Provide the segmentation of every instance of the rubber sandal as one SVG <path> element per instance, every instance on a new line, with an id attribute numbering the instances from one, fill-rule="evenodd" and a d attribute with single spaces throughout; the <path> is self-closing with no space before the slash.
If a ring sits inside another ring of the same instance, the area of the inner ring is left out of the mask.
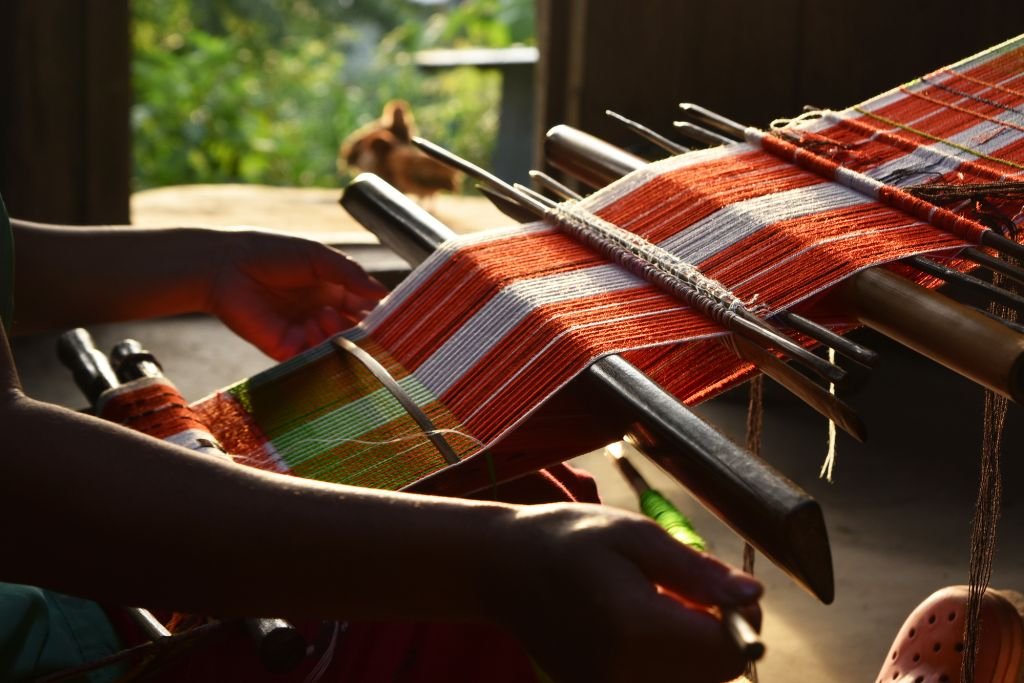
<path id="1" fill-rule="evenodd" d="M 963 656 L 964 615 L 968 594 L 968 586 L 954 586 L 939 590 L 918 606 L 905 621 L 876 679 L 877 683 L 961 683 L 961 668 Z M 988 590 L 982 598 L 981 617 L 981 634 L 974 683 L 1017 683 L 1024 651 L 1024 624 L 1013 603 L 997 591 Z"/>

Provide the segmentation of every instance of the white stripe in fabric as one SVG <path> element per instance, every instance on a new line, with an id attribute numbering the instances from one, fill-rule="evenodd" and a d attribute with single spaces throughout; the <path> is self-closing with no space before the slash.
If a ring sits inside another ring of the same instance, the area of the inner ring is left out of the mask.
<path id="1" fill-rule="evenodd" d="M 501 290 L 468 320 L 438 349 L 415 370 L 417 377 L 429 391 L 440 397 L 537 307 L 590 296 L 645 286 L 645 281 L 611 263 L 517 282 Z"/>
<path id="2" fill-rule="evenodd" d="M 916 226 L 927 225 L 917 221 L 912 221 L 901 225 L 882 228 L 870 228 L 850 233 L 829 237 L 814 244 L 808 245 L 777 262 L 773 262 L 763 271 L 753 275 L 733 285 L 733 289 L 739 289 L 755 278 L 783 267 L 793 261 L 822 246 L 860 238 L 865 235 L 903 231 Z M 815 296 L 833 286 L 841 278 L 831 277 L 819 287 L 804 293 L 797 299 L 785 307 L 778 307 L 769 310 L 769 316 L 780 310 L 792 307 Z M 928 253 L 935 253 L 935 250 L 921 249 L 915 254 Z M 870 264 L 860 268 L 856 272 L 875 266 Z M 844 277 L 849 277 L 855 273 L 849 273 Z M 963 247 L 954 247 L 958 249 Z"/>
<path id="3" fill-rule="evenodd" d="M 381 323 L 397 308 L 412 296 L 416 295 L 423 283 L 432 277 L 461 249 L 468 246 L 512 238 L 520 235 L 539 232 L 550 231 L 551 227 L 540 222 L 530 223 L 476 233 L 461 235 L 444 243 L 391 292 L 386 299 L 369 314 L 362 324 L 368 333 L 372 334 Z"/>
<path id="4" fill-rule="evenodd" d="M 868 171 L 867 175 L 885 183 L 901 187 L 921 183 L 954 170 L 966 161 L 978 158 L 978 154 L 993 155 L 1001 149 L 1024 138 L 1024 131 L 1006 127 L 994 134 L 991 121 L 984 121 L 950 137 L 949 144 L 938 142 L 917 148 L 911 152 Z M 1004 122 L 1013 117 L 1014 112 L 1005 112 L 994 118 Z M 963 145 L 977 154 L 971 154 L 953 145 Z M 1016 175 L 1010 171 L 1008 175 Z"/>
<path id="5" fill-rule="evenodd" d="M 680 258 L 692 264 L 701 263 L 718 253 L 772 224 L 806 215 L 868 203 L 868 199 L 847 187 L 834 183 L 823 182 L 819 184 L 756 197 L 728 205 L 695 223 L 685 230 L 664 240 L 658 245 Z"/>
<path id="6" fill-rule="evenodd" d="M 646 318 L 663 314 L 667 309 L 629 315 L 614 319 L 570 327 L 567 328 L 548 341 L 542 349 L 521 364 L 515 373 L 505 379 L 503 383 L 485 399 L 478 404 L 470 415 L 465 418 L 465 422 L 469 422 L 499 396 L 505 388 L 514 383 L 517 377 L 526 372 L 530 371 L 532 365 L 543 358 L 550 348 L 558 343 L 566 336 L 576 331 L 590 327 L 613 324 L 626 320 L 638 321 Z M 729 334 L 728 332 L 716 326 L 714 331 L 704 334 L 696 334 L 686 337 L 684 341 L 694 341 Z M 495 442 L 529 417 L 530 413 L 526 413 L 515 423 L 507 426 L 494 438 Z M 628 351 L 648 347 L 650 344 L 637 343 L 628 345 Z M 607 350 L 605 356 L 627 350 L 626 348 Z M 681 340 L 660 342 L 658 346 L 665 346 Z M 671 310 L 687 310 L 686 306 L 681 305 Z"/>

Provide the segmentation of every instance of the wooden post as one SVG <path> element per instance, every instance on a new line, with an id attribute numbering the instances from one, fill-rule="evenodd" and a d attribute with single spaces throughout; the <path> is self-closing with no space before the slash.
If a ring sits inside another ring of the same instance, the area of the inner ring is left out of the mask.
<path id="1" fill-rule="evenodd" d="M 128 223 L 131 161 L 130 135 L 131 63 L 129 0 L 106 0 L 99 2 L 56 0 L 6 0 L 0 4 L 0 190 L 12 214 L 25 219 L 71 223 Z"/>

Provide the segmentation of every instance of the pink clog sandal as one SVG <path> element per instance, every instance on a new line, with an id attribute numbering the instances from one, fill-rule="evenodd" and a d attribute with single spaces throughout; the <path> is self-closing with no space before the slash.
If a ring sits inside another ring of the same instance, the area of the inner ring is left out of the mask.
<path id="1" fill-rule="evenodd" d="M 905 621 L 876 679 L 877 683 L 961 683 L 961 667 L 963 656 L 964 613 L 968 594 L 968 586 L 954 586 L 939 590 L 918 606 Z M 981 637 L 975 672 L 975 683 L 1017 683 L 1024 651 L 1024 628 L 1021 617 L 1013 603 L 997 591 L 988 590 L 982 599 L 981 618 Z"/>

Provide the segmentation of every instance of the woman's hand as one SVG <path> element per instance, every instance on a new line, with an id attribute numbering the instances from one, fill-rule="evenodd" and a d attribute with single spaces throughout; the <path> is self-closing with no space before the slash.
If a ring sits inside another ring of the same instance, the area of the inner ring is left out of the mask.
<path id="1" fill-rule="evenodd" d="M 604 507 L 575 504 L 558 504 L 526 507 L 515 516 L 503 550 L 496 553 L 490 576 L 480 578 L 490 590 L 490 606 L 496 619 L 512 630 L 526 645 L 541 667 L 558 682 L 678 680 L 693 683 L 732 680 L 741 673 L 746 663 L 727 636 L 721 621 L 704 609 L 688 607 L 657 589 L 661 586 L 697 606 L 739 607 L 758 625 L 761 617 L 756 604 L 762 590 L 760 583 L 709 556 L 688 549 L 645 518 Z"/>
<path id="2" fill-rule="evenodd" d="M 246 229 L 138 228 L 127 226 L 59 226 L 12 220 L 16 242 L 15 329 L 24 333 L 111 321 L 120 321 L 203 311 L 216 314 L 233 330 L 276 359 L 285 358 L 358 321 L 387 291 L 344 255 L 317 242 L 281 234 Z"/>
<path id="3" fill-rule="evenodd" d="M 290 236 L 254 231 L 227 233 L 219 265 L 210 280 L 207 308 L 238 334 L 277 360 L 283 360 L 357 323 L 388 292 L 383 286 L 364 272 L 360 266 L 342 253 L 316 242 Z"/>

